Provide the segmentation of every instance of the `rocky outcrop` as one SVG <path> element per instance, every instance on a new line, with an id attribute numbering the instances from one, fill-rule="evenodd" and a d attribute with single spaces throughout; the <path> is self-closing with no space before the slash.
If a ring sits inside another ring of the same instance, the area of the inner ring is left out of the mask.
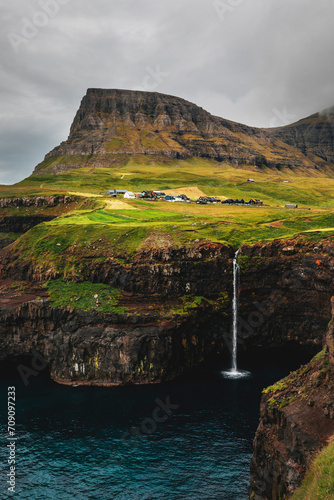
<path id="1" fill-rule="evenodd" d="M 61 254 L 61 263 L 66 269 L 50 267 L 50 263 L 26 261 L 10 247 L 2 251 L 0 271 L 2 280 L 24 280 L 36 286 L 47 280 L 63 277 L 68 280 L 107 284 L 119 290 L 127 297 L 124 304 L 130 312 L 125 317 L 115 316 L 104 317 L 91 313 L 72 312 L 71 320 L 63 313 L 53 311 L 49 303 L 33 307 L 56 317 L 50 322 L 45 320 L 27 329 L 30 321 L 26 308 L 16 310 L 18 303 L 14 301 L 14 312 L 8 311 L 11 302 L 4 308 L 2 323 L 6 326 L 1 335 L 8 338 L 17 332 L 17 325 L 22 323 L 22 334 L 16 343 L 19 347 L 23 338 L 38 337 L 38 350 L 44 354 L 43 341 L 48 341 L 48 334 L 37 335 L 36 331 L 60 332 L 57 343 L 85 343 L 89 356 L 83 353 L 80 363 L 84 363 L 87 375 L 87 360 L 92 359 L 95 347 L 106 338 L 119 357 L 130 356 L 131 346 L 137 354 L 136 338 L 144 339 L 148 351 L 153 352 L 156 346 L 162 354 L 163 344 L 177 361 L 179 371 L 171 364 L 164 366 L 164 376 L 171 377 L 185 369 L 184 361 L 175 354 L 172 346 L 178 345 L 176 338 L 182 338 L 182 332 L 195 332 L 203 347 L 193 360 L 193 366 L 206 357 L 204 345 L 210 346 L 213 340 L 216 350 L 228 357 L 231 338 L 232 259 L 234 252 L 232 248 L 219 244 L 208 243 L 190 248 L 143 249 L 133 256 L 130 261 L 124 261 L 116 255 L 103 260 L 76 258 L 77 266 L 69 266 L 70 259 L 78 249 L 70 247 Z M 332 270 L 334 266 L 333 246 L 329 240 L 316 243 L 301 238 L 289 241 L 277 240 L 267 244 L 241 247 L 239 255 L 239 263 L 241 268 L 239 320 L 239 354 L 258 355 L 279 348 L 297 347 L 313 355 L 321 348 L 325 328 L 330 318 L 329 300 L 333 290 Z M 176 318 L 174 314 L 166 320 L 168 308 L 182 309 L 182 305 L 167 306 L 165 301 L 182 301 L 184 297 L 204 297 L 211 301 L 211 306 L 191 312 L 192 321 L 187 315 Z M 119 363 L 107 349 L 100 351 L 100 365 L 113 372 L 113 383 L 124 383 L 125 379 L 117 379 Z M 76 380 L 81 377 L 87 382 L 89 376 L 73 371 L 73 362 L 64 363 L 64 378 L 71 381 L 71 371 Z M 127 373 L 134 382 L 140 379 L 131 360 Z M 74 317 L 79 319 L 73 330 L 68 330 Z M 159 380 L 157 371 L 150 379 L 148 374 L 143 380 Z M 105 371 L 98 374 L 100 382 L 105 376 L 110 381 Z M 0 301 L 4 304 L 8 294 L 8 290 Z M 70 349 L 64 356 L 74 356 Z M 24 302 L 29 303 L 35 298 L 29 297 Z M 5 357 L 10 342 L 3 351 Z M 34 296 L 41 296 L 40 290 Z"/>
<path id="2" fill-rule="evenodd" d="M 0 198 L 0 208 L 15 207 L 33 207 L 31 206 L 40 207 L 54 207 L 60 204 L 69 204 L 74 200 L 70 197 L 65 195 L 66 196 L 50 196 L 26 197 Z"/>
<path id="3" fill-rule="evenodd" d="M 333 270 L 334 266 L 334 246 L 330 240 L 325 240 L 315 243 L 304 238 L 298 238 L 293 240 L 276 240 L 264 245 L 259 243 L 252 246 L 246 245 L 241 247 L 239 255 L 239 263 L 241 267 L 239 335 L 240 351 L 252 352 L 253 347 L 265 349 L 269 346 L 276 348 L 289 345 L 306 345 L 311 356 L 321 349 L 323 336 L 331 316 L 330 299 L 334 292 Z"/>
<path id="4" fill-rule="evenodd" d="M 28 231 L 39 224 L 53 220 L 56 216 L 41 216 L 43 215 L 35 216 L 30 216 L 4 216 L 0 218 L 0 233 L 24 233 Z"/>
<path id="5" fill-rule="evenodd" d="M 237 165 L 251 165 L 256 168 L 268 167 L 279 168 L 324 168 L 328 163 L 332 163 L 333 149 L 330 155 L 330 137 L 326 142 L 328 147 L 327 156 L 313 148 L 309 156 L 297 141 L 295 145 L 291 146 L 291 132 L 274 131 L 250 127 L 214 116 L 192 103 L 179 98 L 154 92 L 98 89 L 88 89 L 75 116 L 68 139 L 46 155 L 45 160 L 35 168 L 34 175 L 44 174 L 44 169 L 54 174 L 83 167 L 107 167 L 124 164 L 129 156 L 146 155 L 155 160 L 166 162 L 170 160 L 194 157 L 201 157 Z M 316 136 L 311 141 L 316 142 Z M 283 141 L 288 138 L 289 143 Z"/>
<path id="6" fill-rule="evenodd" d="M 59 205 L 67 206 L 75 201 L 72 197 L 64 195 L 57 196 L 22 197 L 4 198 L 0 198 L 0 207 L 1 211 L 0 224 L 0 233 L 13 233 L 22 234 L 39 224 L 53 220 L 57 216 L 52 214 L 48 215 L 50 208 L 51 210 Z M 13 241 L 5 238 L 0 241 L 0 248 L 3 248 Z M 24 215 L 22 215 L 22 209 L 20 215 L 13 214 L 13 208 L 21 209 L 25 207 Z M 31 214 L 28 209 L 35 207 L 41 209 Z"/>
<path id="7" fill-rule="evenodd" d="M 142 308 L 141 312 L 120 315 L 114 314 L 101 314 L 93 310 L 87 312 L 77 311 L 72 308 L 53 308 L 49 300 L 45 298 L 31 300 L 13 307 L 8 306 L 0 311 L 0 359 L 14 362 L 23 356 L 31 356 L 31 366 L 19 370 L 23 378 L 29 375 L 31 368 L 38 371 L 34 366 L 48 367 L 52 379 L 64 384 L 107 385 L 121 385 L 129 383 L 154 383 L 172 379 L 190 369 L 217 356 L 224 348 L 220 329 L 224 321 L 224 307 L 218 309 L 207 304 L 184 316 L 174 314 L 169 320 L 148 308 Z M 21 363 L 16 361 L 17 367 Z"/>
<path id="8" fill-rule="evenodd" d="M 306 349 L 310 356 L 316 353 L 322 345 L 323 334 L 330 319 L 330 298 L 334 293 L 333 273 L 334 263 L 334 250 L 331 241 L 315 243 L 300 238 L 292 241 L 277 240 L 270 243 L 241 247 L 239 255 L 239 263 L 241 268 L 238 340 L 240 353 L 256 354 L 260 350 L 265 351 L 289 346 Z M 23 260 L 21 253 L 15 253 L 10 246 L 1 252 L 0 278 L 41 282 L 63 276 L 66 280 L 85 281 L 107 284 L 122 291 L 136 295 L 145 295 L 153 301 L 175 296 L 190 295 L 214 298 L 225 292 L 231 297 L 232 283 L 232 258 L 234 253 L 232 248 L 219 244 L 210 243 L 189 248 L 174 248 L 142 250 L 126 261 L 116 255 L 104 259 L 80 257 L 76 254 L 79 250 L 72 246 L 63 251 L 59 266 L 42 261 Z M 231 333 L 228 326 L 224 334 L 227 339 Z"/>
<path id="9" fill-rule="evenodd" d="M 251 473 L 250 496 L 251 500 L 283 500 L 288 498 L 299 485 L 317 453 L 328 444 L 331 437 L 334 433 L 334 404 L 333 361 L 333 329 L 331 325 L 326 336 L 327 342 L 323 351 L 319 354 L 307 365 L 303 366 L 297 371 L 265 390 L 261 403 L 261 418 L 254 442 L 254 453 L 251 464 Z"/>
<path id="10" fill-rule="evenodd" d="M 64 272 L 62 268 L 75 255 L 76 263 L 70 271 L 65 271 L 65 279 L 77 281 L 89 281 L 97 283 L 105 283 L 130 293 L 153 295 L 158 293 L 163 297 L 186 293 L 197 295 L 210 296 L 229 289 L 231 282 L 231 260 L 233 253 L 232 248 L 225 245 L 208 243 L 191 248 L 172 248 L 165 250 L 158 250 L 140 251 L 132 257 L 130 262 L 122 262 L 122 256 L 109 257 L 102 260 L 87 257 L 82 261 L 79 255 L 75 253 L 80 251 L 71 246 L 62 254 L 61 265 L 58 270 L 54 267 L 50 269 L 50 263 L 26 261 L 21 259 L 21 253 L 14 253 L 12 249 L 4 249 L 1 255 L 0 274 L 1 278 L 11 278 L 16 280 L 44 281 L 62 276 Z"/>
<path id="11" fill-rule="evenodd" d="M 334 314 L 334 298 L 333 296 L 331 300 L 332 310 L 332 319 L 329 325 L 326 337 L 326 344 L 328 348 L 329 361 L 331 374 L 334 375 L 334 320 L 333 322 Z"/>
<path id="12" fill-rule="evenodd" d="M 334 106 L 321 112 L 314 114 L 291 125 L 270 130 L 267 132 L 274 138 L 279 139 L 288 144 L 299 149 L 304 155 L 314 159 L 320 158 L 329 163 L 334 163 Z"/>

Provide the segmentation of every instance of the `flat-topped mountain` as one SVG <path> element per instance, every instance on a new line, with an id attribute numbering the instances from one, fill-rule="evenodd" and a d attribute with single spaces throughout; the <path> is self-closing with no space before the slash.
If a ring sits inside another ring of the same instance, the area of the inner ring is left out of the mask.
<path id="1" fill-rule="evenodd" d="M 180 98 L 154 92 L 148 92 L 121 90 L 88 89 L 75 116 L 68 139 L 46 155 L 44 162 L 36 167 L 34 174 L 43 172 L 56 173 L 84 166 L 107 167 L 124 163 L 129 156 L 141 155 L 166 161 L 170 159 L 201 157 L 240 166 L 245 165 L 266 166 L 280 169 L 285 168 L 317 169 L 326 167 L 334 162 L 333 127 L 333 112 L 314 115 L 293 125 L 272 129 L 259 129 L 240 124 L 214 116 L 194 104 Z"/>

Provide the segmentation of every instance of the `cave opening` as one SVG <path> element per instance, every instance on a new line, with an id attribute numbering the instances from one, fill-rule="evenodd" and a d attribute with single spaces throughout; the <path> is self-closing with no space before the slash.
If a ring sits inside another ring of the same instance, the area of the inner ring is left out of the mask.
<path id="1" fill-rule="evenodd" d="M 29 384 L 30 381 L 39 377 L 51 380 L 50 373 L 50 366 L 41 355 L 36 352 L 33 354 L 27 354 L 9 357 L 4 360 L 0 361 L 0 380 L 4 381 L 8 379 L 19 379 L 25 386 Z"/>

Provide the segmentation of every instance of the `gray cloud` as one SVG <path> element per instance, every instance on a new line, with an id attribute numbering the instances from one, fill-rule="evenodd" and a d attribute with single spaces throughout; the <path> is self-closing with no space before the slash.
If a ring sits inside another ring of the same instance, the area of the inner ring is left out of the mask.
<path id="1" fill-rule="evenodd" d="M 0 91 L 1 95 L 0 124 L 0 183 L 16 182 L 28 175 L 49 150 L 67 137 L 73 117 L 88 87 L 119 88 L 144 88 L 179 96 L 196 103 L 216 115 L 255 126 L 283 125 L 285 121 L 293 121 L 334 104 L 334 68 L 332 62 L 334 35 L 332 24 L 334 5 L 332 0 L 272 0 L 180 0 L 159 1 L 145 0 L 13 0 L 0 7 L 1 39 Z"/>

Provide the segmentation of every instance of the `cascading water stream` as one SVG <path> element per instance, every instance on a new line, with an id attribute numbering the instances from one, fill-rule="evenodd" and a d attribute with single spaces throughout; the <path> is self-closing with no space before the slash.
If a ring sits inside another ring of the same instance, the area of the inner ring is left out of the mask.
<path id="1" fill-rule="evenodd" d="M 227 378 L 237 378 L 248 377 L 250 374 L 250 372 L 243 370 L 238 370 L 237 365 L 237 353 L 238 331 L 238 316 L 239 294 L 240 268 L 238 262 L 238 256 L 239 250 L 237 250 L 235 254 L 232 262 L 233 268 L 233 286 L 232 309 L 232 367 L 230 370 L 222 372 L 223 376 Z"/>
<path id="2" fill-rule="evenodd" d="M 232 341 L 232 373 L 238 373 L 237 366 L 237 348 L 238 330 L 237 326 L 238 310 L 238 303 L 239 281 L 239 276 L 240 268 L 237 261 L 239 250 L 237 250 L 233 259 L 233 287 L 232 310 L 232 334 L 233 332 Z"/>

